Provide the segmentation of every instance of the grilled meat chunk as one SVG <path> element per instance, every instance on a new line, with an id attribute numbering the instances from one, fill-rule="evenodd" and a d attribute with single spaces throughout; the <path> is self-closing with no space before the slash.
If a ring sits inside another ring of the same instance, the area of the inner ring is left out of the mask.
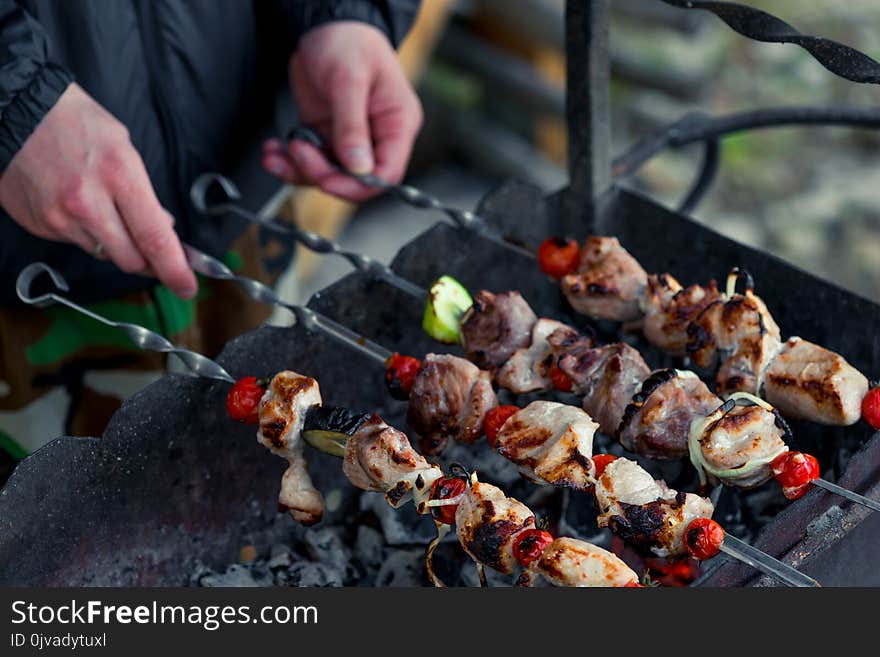
<path id="1" fill-rule="evenodd" d="M 595 494 L 600 515 L 597 520 L 600 527 L 610 527 L 614 533 L 632 544 L 648 547 L 658 556 L 679 556 L 688 554 L 683 539 L 685 529 L 692 520 L 699 517 L 711 518 L 714 508 L 709 499 L 694 494 L 678 492 L 667 487 L 664 481 L 653 479 L 650 474 L 635 462 L 624 458 L 620 458 L 608 464 L 595 486 Z"/>
<path id="2" fill-rule="evenodd" d="M 647 284 L 647 274 L 641 266 L 620 244 L 616 238 L 589 236 L 582 247 L 581 258 L 577 272 L 563 277 L 561 284 L 563 292 L 575 311 L 595 318 L 619 321 L 629 321 L 641 318 L 639 302 Z"/>
<path id="3" fill-rule="evenodd" d="M 281 371 L 273 378 L 259 404 L 259 430 L 257 436 L 259 442 L 275 454 L 288 460 L 289 466 L 282 479 L 278 505 L 287 509 L 295 520 L 307 525 L 320 521 L 323 515 L 324 506 L 321 494 L 315 487 L 309 475 L 303 449 L 302 429 L 306 413 L 310 407 L 322 404 L 318 383 L 315 379 L 290 371 Z"/>
<path id="4" fill-rule="evenodd" d="M 463 318 L 461 324 L 462 342 L 468 359 L 482 369 L 494 370 L 504 364 L 516 350 L 528 347 L 532 340 L 532 329 L 537 321 L 537 317 L 529 305 L 517 290 L 494 294 L 487 291 L 481 291 L 474 296 L 474 302 Z"/>
<path id="5" fill-rule="evenodd" d="M 641 308 L 645 315 L 642 328 L 645 337 L 653 344 L 675 355 L 684 356 L 687 351 L 689 325 L 707 306 L 720 298 L 720 294 L 713 280 L 708 286 L 692 285 L 684 289 L 676 279 L 669 274 L 653 274 L 648 277 L 648 282 L 646 292 L 641 302 Z"/>
<path id="6" fill-rule="evenodd" d="M 653 374 L 643 382 L 641 389 L 626 408 L 618 428 L 618 437 L 622 445 L 628 450 L 648 457 L 660 459 L 676 459 L 687 455 L 691 423 L 695 417 L 708 415 L 722 403 L 694 373 L 688 371 L 662 370 Z"/>
<path id="7" fill-rule="evenodd" d="M 599 423 L 600 431 L 609 435 L 615 435 L 625 409 L 642 383 L 650 375 L 650 370 L 637 350 L 623 343 L 616 343 L 593 349 L 585 349 L 578 352 L 571 350 L 559 359 L 558 366 L 574 383 L 575 387 L 583 397 L 583 409 Z"/>
<path id="8" fill-rule="evenodd" d="M 516 350 L 507 361 L 497 370 L 495 378 L 499 385 L 517 394 L 540 390 L 552 389 L 552 382 L 549 376 L 550 370 L 554 363 L 552 348 L 548 340 L 549 336 L 558 331 L 578 334 L 575 330 L 560 322 L 540 317 L 534 325 L 529 347 Z"/>
<path id="9" fill-rule="evenodd" d="M 524 476 L 540 483 L 569 487 L 579 490 L 587 490 L 592 483 L 593 465 L 591 460 L 593 436 L 598 426 L 586 413 L 577 407 L 548 401 L 535 401 L 510 417 L 505 423 L 498 434 L 497 449 L 505 457 L 517 465 Z"/>
<path id="10" fill-rule="evenodd" d="M 726 301 L 717 301 L 708 305 L 689 327 L 688 353 L 698 366 L 707 368 L 716 366 L 720 359 L 721 365 L 716 377 L 716 391 L 720 396 L 739 391 L 760 394 L 764 371 L 776 355 L 781 345 L 779 328 L 768 311 L 763 301 L 749 290 L 744 294 L 736 294 Z"/>
<path id="11" fill-rule="evenodd" d="M 449 438 L 470 443 L 477 439 L 482 433 L 483 420 L 488 410 L 498 405 L 488 372 L 481 370 L 467 360 L 451 355 L 428 354 L 410 392 L 407 419 L 410 426 L 422 439 L 422 453 L 432 454 L 440 452 Z"/>
<path id="12" fill-rule="evenodd" d="M 547 548 L 532 569 L 556 586 L 579 587 L 621 587 L 638 584 L 638 576 L 622 560 L 612 553 L 599 547 L 581 540 L 563 537 L 555 539 Z"/>
<path id="13" fill-rule="evenodd" d="M 754 487 L 764 483 L 772 476 L 770 461 L 788 449 L 784 441 L 785 431 L 779 424 L 775 415 L 762 407 L 756 406 L 738 406 L 708 427 L 700 440 L 701 455 L 707 465 L 713 469 L 725 471 L 724 475 L 713 477 L 725 484 L 742 488 Z"/>
<path id="14" fill-rule="evenodd" d="M 841 356 L 808 341 L 793 336 L 784 345 L 766 370 L 763 389 L 768 401 L 789 417 L 807 419 L 821 424 L 838 425 L 849 425 L 858 421 L 861 415 L 861 403 L 868 390 L 869 383 L 865 376 L 853 367 Z"/>
<path id="15" fill-rule="evenodd" d="M 530 509 L 515 499 L 506 496 L 502 490 L 489 484 L 477 482 L 470 486 L 462 497 L 455 514 L 456 532 L 461 544 L 467 553 L 476 561 L 505 574 L 512 574 L 518 565 L 513 551 L 514 538 L 522 531 L 535 526 L 535 518 Z"/>
<path id="16" fill-rule="evenodd" d="M 413 449 L 406 435 L 388 425 L 377 415 L 373 415 L 347 441 L 344 454 L 343 471 L 353 485 L 363 490 L 383 492 L 392 507 L 397 508 L 414 497 L 418 499 L 428 499 L 432 482 L 444 474 L 439 468 L 430 464 L 417 452 Z"/>

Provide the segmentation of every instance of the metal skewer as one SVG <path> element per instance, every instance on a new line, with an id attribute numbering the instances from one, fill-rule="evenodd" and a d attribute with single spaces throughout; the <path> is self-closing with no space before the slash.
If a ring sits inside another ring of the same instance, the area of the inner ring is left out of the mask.
<path id="1" fill-rule="evenodd" d="M 849 500 L 864 506 L 874 511 L 880 512 L 880 502 L 871 499 L 856 493 L 824 479 L 820 478 L 811 481 L 812 484 L 833 493 L 841 496 Z"/>
<path id="2" fill-rule="evenodd" d="M 753 567 L 771 577 L 789 586 L 796 587 L 819 587 L 820 585 L 817 581 L 794 568 L 774 558 L 743 541 L 725 532 L 725 536 L 720 548 L 722 552 Z"/>
<path id="3" fill-rule="evenodd" d="M 234 383 L 235 379 L 222 367 L 214 361 L 198 353 L 175 346 L 163 336 L 144 327 L 126 322 L 117 322 L 95 313 L 58 294 L 52 292 L 35 297 L 31 295 L 31 289 L 34 279 L 43 274 L 47 274 L 56 288 L 64 292 L 69 292 L 69 287 L 66 281 L 60 274 L 45 263 L 37 262 L 29 265 L 20 272 L 16 284 L 17 295 L 25 303 L 42 309 L 57 302 L 106 325 L 117 328 L 124 332 L 139 349 L 164 353 L 174 354 L 196 376 Z"/>
<path id="4" fill-rule="evenodd" d="M 321 331 L 341 343 L 362 353 L 383 364 L 393 353 L 348 328 L 309 308 L 289 303 L 282 300 L 272 288 L 256 280 L 234 274 L 225 264 L 189 245 L 184 245 L 184 251 L 190 265 L 196 272 L 213 279 L 235 282 L 249 296 L 256 301 L 285 308 L 294 314 L 298 323 L 309 329 Z"/>
<path id="5" fill-rule="evenodd" d="M 390 192 L 404 202 L 418 209 L 440 211 L 449 217 L 459 228 L 473 232 L 530 258 L 535 258 L 535 254 L 529 250 L 505 240 L 491 227 L 487 221 L 472 211 L 459 209 L 442 203 L 438 198 L 422 190 L 406 184 L 393 184 L 372 173 L 362 174 L 351 172 L 342 165 L 328 147 L 327 143 L 319 133 L 308 126 L 300 125 L 290 130 L 287 136 L 288 141 L 298 140 L 306 142 L 320 150 L 335 169 L 366 186 Z"/>
<path id="6" fill-rule="evenodd" d="M 205 173 L 198 177 L 191 187 L 190 195 L 193 205 L 201 212 L 215 215 L 230 212 L 274 232 L 291 236 L 307 248 L 318 253 L 342 256 L 357 270 L 365 273 L 377 280 L 383 280 L 413 297 L 424 300 L 427 294 L 425 290 L 398 275 L 386 265 L 366 255 L 346 250 L 338 244 L 315 233 L 301 229 L 294 225 L 273 220 L 250 211 L 237 203 L 241 198 L 241 193 L 232 181 L 218 173 Z M 223 194 L 223 200 L 214 203 L 209 200 L 209 189 Z"/>

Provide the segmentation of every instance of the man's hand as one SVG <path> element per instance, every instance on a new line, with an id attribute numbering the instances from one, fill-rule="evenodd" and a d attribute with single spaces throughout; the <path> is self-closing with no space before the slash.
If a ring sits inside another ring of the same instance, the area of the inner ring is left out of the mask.
<path id="1" fill-rule="evenodd" d="M 372 172 L 390 182 L 397 183 L 403 178 L 415 138 L 422 124 L 422 110 L 419 101 L 400 66 L 390 42 L 378 29 L 360 22 L 342 21 L 319 26 L 304 35 L 290 62 L 290 81 L 302 121 L 328 137 L 338 158 L 349 170 L 360 173 Z M 290 183 L 314 183 L 328 193 L 354 200 L 362 200 L 377 193 L 334 169 L 316 148 L 298 140 L 287 146 L 274 139 L 264 143 L 263 164 L 267 171 Z"/>
<path id="2" fill-rule="evenodd" d="M 45 239 L 74 243 L 97 257 L 109 257 L 123 271 L 129 273 L 153 273 L 179 296 L 190 299 L 197 291 L 196 280 L 186 261 L 181 245 L 173 229 L 173 217 L 159 204 L 142 160 L 130 141 L 127 128 L 75 84 L 71 84 L 43 119 L 13 159 L 0 179 L 0 205 L 27 231 Z"/>

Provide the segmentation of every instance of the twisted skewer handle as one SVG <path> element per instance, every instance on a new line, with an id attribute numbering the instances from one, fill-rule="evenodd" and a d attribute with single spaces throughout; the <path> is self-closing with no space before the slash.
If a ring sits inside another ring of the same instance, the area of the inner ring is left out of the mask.
<path id="1" fill-rule="evenodd" d="M 191 203 L 201 212 L 214 215 L 232 213 L 252 223 L 258 224 L 273 232 L 291 236 L 295 240 L 310 250 L 321 254 L 337 255 L 347 260 L 356 270 L 364 273 L 375 279 L 384 281 L 412 296 L 422 300 L 426 297 L 426 291 L 394 273 L 388 266 L 364 254 L 347 250 L 337 243 L 318 234 L 304 230 L 292 224 L 282 223 L 250 211 L 237 203 L 242 197 L 235 183 L 218 173 L 205 173 L 198 177 L 191 187 L 190 191 Z M 222 200 L 210 201 L 212 192 L 216 195 L 222 194 Z"/>
<path id="2" fill-rule="evenodd" d="M 383 364 L 393 353 L 348 328 L 309 308 L 285 302 L 272 288 L 256 280 L 234 274 L 226 265 L 217 259 L 188 245 L 184 245 L 184 251 L 188 261 L 193 270 L 209 278 L 234 282 L 250 297 L 256 301 L 285 308 L 294 314 L 298 323 L 308 329 L 322 332 L 341 343 L 358 351 Z"/>
<path id="3" fill-rule="evenodd" d="M 334 155 L 323 137 L 316 131 L 308 126 L 300 125 L 291 129 L 287 136 L 288 141 L 299 140 L 310 144 L 321 151 L 332 166 L 366 186 L 390 192 L 409 205 L 422 209 L 436 210 L 444 213 L 457 225 L 461 228 L 481 233 L 488 231 L 488 223 L 473 212 L 445 205 L 436 197 L 424 191 L 406 184 L 393 184 L 372 173 L 361 174 L 349 171 Z"/>
<path id="4" fill-rule="evenodd" d="M 69 292 L 69 286 L 61 274 L 43 262 L 37 262 L 29 265 L 22 270 L 17 279 L 16 290 L 19 298 L 25 303 L 40 308 L 59 303 L 108 326 L 117 328 L 126 334 L 138 349 L 173 354 L 196 376 L 234 383 L 233 377 L 216 362 L 198 353 L 175 346 L 163 336 L 142 326 L 125 322 L 117 322 L 93 312 L 58 294 L 51 292 L 38 296 L 32 296 L 31 289 L 34 279 L 43 274 L 48 274 L 55 287 L 63 292 Z"/>

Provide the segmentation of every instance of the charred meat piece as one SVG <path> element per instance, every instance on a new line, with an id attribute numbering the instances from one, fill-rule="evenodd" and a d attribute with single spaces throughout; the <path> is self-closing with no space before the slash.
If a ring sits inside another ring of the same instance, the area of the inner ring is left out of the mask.
<path id="1" fill-rule="evenodd" d="M 861 415 L 861 403 L 868 390 L 869 383 L 865 376 L 853 367 L 841 356 L 808 341 L 793 336 L 783 346 L 766 370 L 763 389 L 768 401 L 789 417 L 807 419 L 821 424 L 838 425 L 849 425 L 858 421 Z"/>
<path id="2" fill-rule="evenodd" d="M 716 377 L 716 391 L 720 396 L 739 391 L 759 394 L 765 370 L 780 349 L 780 330 L 767 309 L 763 301 L 749 290 L 744 294 L 736 294 L 726 301 L 716 301 L 708 305 L 705 309 L 691 324 L 688 330 L 689 339 L 687 351 L 697 365 L 705 368 L 714 367 L 720 360 L 721 366 Z"/>
<path id="3" fill-rule="evenodd" d="M 547 548 L 531 570 L 544 577 L 553 585 L 571 587 L 621 587 L 638 584 L 638 576 L 622 560 L 612 553 L 599 547 L 581 540 L 563 537 L 555 539 Z"/>
<path id="4" fill-rule="evenodd" d="M 505 574 L 512 574 L 518 565 L 513 551 L 514 539 L 521 531 L 535 526 L 535 518 L 530 509 L 515 499 L 507 497 L 502 490 L 490 484 L 475 482 L 462 497 L 455 514 L 456 531 L 461 544 L 467 553 L 476 561 Z"/>
<path id="5" fill-rule="evenodd" d="M 573 381 L 576 388 L 583 397 L 583 407 L 592 418 L 598 422 L 601 431 L 609 435 L 615 434 L 625 410 L 642 383 L 650 375 L 650 370 L 637 350 L 623 343 L 616 343 L 597 348 L 577 350 L 569 349 L 567 354 L 560 357 L 558 367 Z"/>
<path id="6" fill-rule="evenodd" d="M 520 472 L 529 479 L 542 483 L 573 488 L 579 490 L 587 490 L 592 483 L 593 464 L 591 460 L 593 436 L 598 426 L 586 413 L 577 407 L 548 401 L 535 401 L 510 417 L 502 427 L 498 435 L 496 447 L 503 456 L 519 466 Z"/>
<path id="7" fill-rule="evenodd" d="M 620 458 L 608 464 L 595 486 L 597 504 L 600 514 L 597 520 L 600 527 L 610 527 L 614 533 L 632 544 L 647 547 L 658 556 L 680 556 L 688 553 L 683 541 L 684 531 L 691 521 L 699 517 L 710 518 L 714 510 L 712 503 L 707 499 L 694 494 L 678 492 L 667 487 L 663 481 L 653 479 L 651 475 L 635 462 L 624 458 Z"/>
<path id="8" fill-rule="evenodd" d="M 641 303 L 641 308 L 645 315 L 642 328 L 645 337 L 653 344 L 675 355 L 683 356 L 687 353 L 688 335 L 688 326 L 707 306 L 720 298 L 720 294 L 714 281 L 707 286 L 693 285 L 683 289 L 676 279 L 669 274 L 653 274 L 648 277 L 647 289 Z"/>
<path id="9" fill-rule="evenodd" d="M 629 321 L 641 318 L 639 303 L 647 284 L 647 274 L 641 266 L 620 244 L 616 238 L 589 236 L 583 245 L 577 273 L 564 276 L 561 283 L 563 292 L 574 309 L 578 312 L 595 318 L 619 321 Z"/>
<path id="10" fill-rule="evenodd" d="M 321 494 L 315 487 L 307 470 L 307 462 L 303 453 L 302 429 L 306 414 L 311 407 L 322 403 L 319 387 L 315 379 L 289 371 L 282 371 L 273 378 L 260 402 L 258 441 L 275 454 L 288 460 L 289 466 L 282 479 L 278 506 L 288 509 L 294 519 L 304 524 L 314 524 L 322 519 L 324 508 Z"/>
<path id="11" fill-rule="evenodd" d="M 528 347 L 532 339 L 532 330 L 537 320 L 535 313 L 518 291 L 512 291 L 496 294 L 486 291 L 482 291 L 474 296 L 474 302 L 463 318 L 461 324 L 462 342 L 468 359 L 482 369 L 494 370 L 504 364 L 516 350 Z"/>
<path id="12" fill-rule="evenodd" d="M 449 438 L 470 443 L 476 440 L 482 433 L 483 420 L 488 410 L 498 405 L 488 372 L 481 370 L 467 360 L 451 355 L 428 354 L 410 392 L 407 418 L 409 425 L 422 439 L 422 452 L 430 454 L 440 452 Z"/>
<path id="13" fill-rule="evenodd" d="M 695 417 L 706 416 L 715 410 L 721 402 L 694 373 L 688 371 L 660 370 L 644 381 L 640 390 L 625 409 L 618 428 L 618 436 L 622 445 L 628 450 L 648 457 L 667 460 L 680 458 L 688 454 L 688 441 L 691 423 Z"/>
<path id="14" fill-rule="evenodd" d="M 432 482 L 444 474 L 439 468 L 430 464 L 417 452 L 413 449 L 406 435 L 388 425 L 378 415 L 374 415 L 347 440 L 344 454 L 343 471 L 354 486 L 363 490 L 383 492 L 392 507 L 397 508 L 415 496 L 419 498 L 427 498 Z"/>
<path id="15" fill-rule="evenodd" d="M 495 378 L 499 385 L 517 394 L 540 390 L 552 389 L 552 382 L 549 376 L 550 370 L 554 363 L 552 348 L 548 340 L 550 335 L 558 331 L 578 334 L 575 330 L 560 322 L 540 317 L 534 325 L 529 346 L 518 350 L 497 370 Z"/>
<path id="16" fill-rule="evenodd" d="M 754 487 L 766 482 L 772 475 L 769 461 L 788 449 L 784 441 L 785 431 L 775 414 L 758 405 L 752 406 L 738 406 L 708 427 L 700 439 L 700 449 L 703 460 L 714 471 L 725 471 L 723 476 L 715 476 L 721 483 L 742 488 Z"/>

